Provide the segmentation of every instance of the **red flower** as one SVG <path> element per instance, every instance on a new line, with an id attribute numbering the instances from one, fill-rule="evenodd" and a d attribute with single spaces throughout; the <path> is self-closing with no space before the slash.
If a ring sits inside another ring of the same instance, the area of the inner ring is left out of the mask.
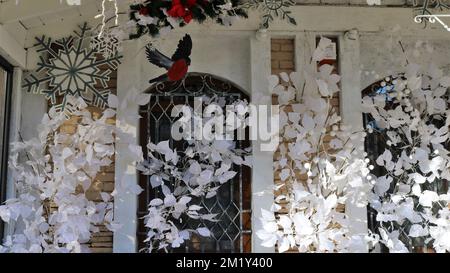
<path id="1" fill-rule="evenodd" d="M 177 81 L 183 79 L 183 78 L 186 74 L 188 70 L 188 66 L 185 60 L 183 59 L 179 59 L 181 60 L 176 61 L 168 71 L 168 74 L 169 80 L 173 81 Z"/>
<path id="2" fill-rule="evenodd" d="M 140 8 L 139 13 L 140 15 L 144 15 L 145 16 L 149 15 L 149 9 L 146 7 L 144 6 Z"/>
<path id="3" fill-rule="evenodd" d="M 181 0 L 172 0 L 172 6 L 168 12 L 167 12 L 169 16 L 177 18 L 183 18 L 186 23 L 188 23 L 192 20 L 193 16 L 191 11 L 192 7 L 196 5 L 197 0 L 186 0 L 183 4 Z"/>

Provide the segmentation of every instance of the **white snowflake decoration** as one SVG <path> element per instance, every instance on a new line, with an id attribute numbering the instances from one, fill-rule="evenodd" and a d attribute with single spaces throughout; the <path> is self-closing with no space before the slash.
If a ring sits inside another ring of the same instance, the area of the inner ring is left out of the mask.
<path id="1" fill-rule="evenodd" d="M 242 3 L 242 6 L 247 9 L 261 10 L 263 12 L 261 26 L 264 28 L 268 28 L 270 23 L 277 17 L 287 20 L 290 24 L 296 25 L 296 21 L 291 15 L 290 7 L 296 5 L 295 1 L 291 0 L 253 0 Z"/>
<path id="2" fill-rule="evenodd" d="M 101 35 L 97 35 L 92 38 L 90 44 L 91 48 L 97 52 L 101 53 L 103 57 L 103 58 L 108 59 L 117 56 L 118 52 L 120 48 L 120 42 L 119 40 L 113 32 L 109 31 L 104 31 Z"/>
<path id="3" fill-rule="evenodd" d="M 39 47 L 37 51 L 46 53 L 39 57 L 38 68 L 34 73 L 30 73 L 25 79 L 22 87 L 28 92 L 43 94 L 50 100 L 52 105 L 56 106 L 57 111 L 66 111 L 67 95 L 74 96 L 83 98 L 86 103 L 95 106 L 103 108 L 107 105 L 107 102 L 110 91 L 108 87 L 109 76 L 113 70 L 116 70 L 121 56 L 117 55 L 101 58 L 97 55 L 97 51 L 93 49 L 84 47 L 84 42 L 87 37 L 89 29 L 86 23 L 80 27 L 80 32 L 75 32 L 76 36 L 72 36 L 57 41 L 53 41 L 45 36 L 41 38 L 36 38 Z M 57 96 L 63 96 L 62 102 L 57 101 Z M 101 90 L 97 85 L 101 85 Z M 107 69 L 104 68 L 106 64 Z"/>

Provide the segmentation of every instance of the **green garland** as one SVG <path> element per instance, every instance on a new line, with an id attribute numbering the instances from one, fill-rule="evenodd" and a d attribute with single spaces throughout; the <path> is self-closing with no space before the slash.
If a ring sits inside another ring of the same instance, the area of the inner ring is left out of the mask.
<path id="1" fill-rule="evenodd" d="M 235 16 L 247 18 L 248 16 L 246 10 L 242 8 L 241 0 L 154 0 L 150 0 L 140 4 L 135 4 L 130 6 L 130 19 L 136 22 L 136 32 L 130 34 L 130 39 L 136 39 L 144 35 L 148 34 L 153 37 L 158 36 L 162 28 L 171 27 L 175 27 L 168 21 L 170 16 L 177 21 L 179 28 L 187 25 L 192 20 L 201 23 L 209 18 L 214 20 L 219 24 L 225 24 L 222 20 L 223 16 Z M 154 17 L 154 21 L 148 24 L 139 24 L 140 17 Z M 224 5 L 228 5 L 228 8 L 223 8 Z"/>

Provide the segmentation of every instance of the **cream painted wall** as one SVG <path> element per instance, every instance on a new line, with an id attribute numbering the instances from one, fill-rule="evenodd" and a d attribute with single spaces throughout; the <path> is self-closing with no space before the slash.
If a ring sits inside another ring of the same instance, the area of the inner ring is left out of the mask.
<path id="1" fill-rule="evenodd" d="M 423 64 L 425 67 L 432 63 L 450 73 L 450 32 L 442 30 L 441 35 L 431 36 L 425 36 L 423 32 L 416 35 L 407 34 L 402 36 L 402 31 L 395 32 L 367 33 L 362 33 L 360 38 L 361 46 L 360 48 L 362 88 L 366 87 L 372 83 L 386 76 L 397 73 L 402 71 L 406 62 L 406 58 L 412 63 L 416 63 Z M 406 57 L 403 53 L 398 41 L 401 40 L 406 52 Z M 431 53 L 427 49 L 432 49 Z"/>
<path id="2" fill-rule="evenodd" d="M 213 74 L 222 77 L 224 77 L 238 85 L 243 89 L 250 93 L 250 42 L 249 38 L 252 34 L 238 33 L 233 35 L 208 33 L 203 35 L 196 33 L 191 35 L 193 42 L 193 46 L 191 58 L 192 62 L 189 71 L 192 72 L 201 72 Z M 144 90 L 149 87 L 148 80 L 165 73 L 165 70 L 157 67 L 149 63 L 145 56 L 145 43 L 139 43 L 138 52 L 135 58 L 139 61 L 140 67 L 139 72 L 142 78 L 140 84 Z M 184 35 L 184 33 L 173 33 L 155 44 L 158 49 L 170 57 L 174 52 L 179 41 Z"/>

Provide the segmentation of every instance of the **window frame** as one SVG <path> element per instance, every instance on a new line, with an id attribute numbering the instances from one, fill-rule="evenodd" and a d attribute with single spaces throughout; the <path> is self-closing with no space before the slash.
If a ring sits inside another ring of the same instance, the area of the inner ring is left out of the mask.
<path id="1" fill-rule="evenodd" d="M 8 160 L 9 134 L 10 123 L 11 109 L 11 100 L 13 88 L 13 76 L 14 68 L 7 60 L 0 56 L 0 68 L 6 72 L 5 95 L 5 104 L 3 126 L 3 131 L 1 136 L 2 140 L 3 150 L 1 154 L 0 164 L 0 205 L 6 200 L 7 180 Z M 0 238 L 3 238 L 4 233 L 5 229 L 5 224 L 0 220 Z"/>

